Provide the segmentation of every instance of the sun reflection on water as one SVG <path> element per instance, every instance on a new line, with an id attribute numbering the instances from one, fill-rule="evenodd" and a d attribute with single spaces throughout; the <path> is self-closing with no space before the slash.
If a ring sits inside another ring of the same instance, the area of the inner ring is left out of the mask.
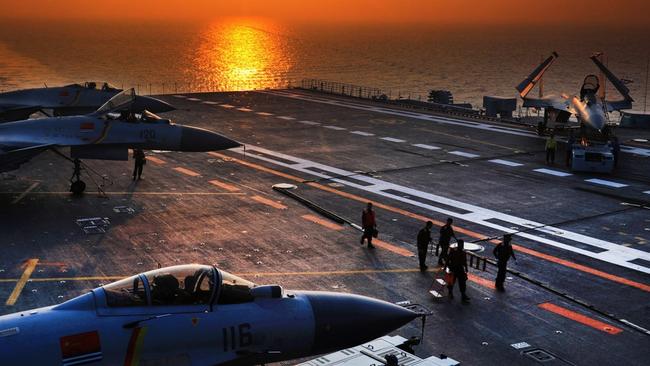
<path id="1" fill-rule="evenodd" d="M 281 35 L 282 31 L 277 25 L 262 21 L 246 19 L 235 19 L 211 24 L 203 34 L 197 49 L 193 64 L 195 68 L 186 72 L 202 90 L 230 90 L 234 91 L 270 88 L 286 87 L 287 83 L 286 76 L 292 67 L 292 61 L 287 50 L 287 42 Z"/>

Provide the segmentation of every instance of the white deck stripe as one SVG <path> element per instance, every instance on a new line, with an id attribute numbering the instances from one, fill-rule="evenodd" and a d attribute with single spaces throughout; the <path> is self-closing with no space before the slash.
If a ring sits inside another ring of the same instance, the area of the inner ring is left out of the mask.
<path id="1" fill-rule="evenodd" d="M 188 98 L 184 95 L 173 95 L 173 97 L 178 98 L 184 98 L 182 99 Z"/>
<path id="2" fill-rule="evenodd" d="M 649 191 L 645 191 L 642 193 L 646 194 L 650 194 L 650 190 Z"/>
<path id="3" fill-rule="evenodd" d="M 363 136 L 374 136 L 374 134 L 372 133 L 361 131 L 352 131 L 349 133 Z"/>
<path id="4" fill-rule="evenodd" d="M 493 160 L 489 160 L 489 162 L 514 167 L 516 167 L 524 165 L 525 164 L 510 161 L 506 160 L 498 159 L 491 159 Z"/>
<path id="5" fill-rule="evenodd" d="M 346 130 L 346 128 L 339 127 L 337 126 L 330 125 L 326 125 L 322 127 L 325 128 L 335 130 Z"/>
<path id="6" fill-rule="evenodd" d="M 247 108 L 243 107 L 241 108 L 236 109 L 243 112 L 251 112 L 254 110 Z"/>
<path id="7" fill-rule="evenodd" d="M 438 150 L 442 148 L 436 146 L 424 144 L 413 144 L 412 146 L 429 150 Z"/>
<path id="8" fill-rule="evenodd" d="M 364 191 L 369 192 L 447 216 L 455 217 L 503 232 L 513 232 L 511 225 L 504 226 L 488 221 L 494 219 L 511 224 L 519 228 L 529 228 L 533 230 L 525 233 L 519 232 L 517 236 L 600 260 L 645 273 L 650 274 L 650 268 L 630 262 L 636 259 L 650 260 L 650 252 L 643 251 L 585 235 L 550 226 L 539 228 L 544 224 L 437 195 L 363 175 L 356 175 L 352 172 L 251 145 L 247 149 L 261 152 L 265 155 L 247 154 L 251 157 L 290 169 L 329 180 Z M 352 176 L 366 185 L 359 184 L 343 179 L 333 178 L 337 176 Z M 578 245 L 588 245 L 605 250 L 598 253 L 578 247 Z M 455 211 L 450 211 L 445 207 L 454 207 L 468 212 L 462 214 Z M 245 153 L 242 148 L 230 149 L 241 154 Z M 563 238 L 563 242 L 555 241 L 553 237 Z M 576 242 L 576 246 L 566 243 L 571 241 Z M 389 190 L 398 192 L 394 194 L 385 192 Z M 275 160 L 271 157 L 277 157 L 283 161 Z M 435 206 L 437 202 L 444 207 Z M 534 235 L 542 232 L 544 236 Z M 416 200 L 405 197 L 420 198 Z"/>
<path id="9" fill-rule="evenodd" d="M 257 112 L 256 114 L 263 116 L 272 116 L 273 114 L 274 113 L 264 112 Z"/>
<path id="10" fill-rule="evenodd" d="M 448 153 L 450 154 L 464 157 L 471 158 L 475 158 L 481 156 L 477 154 L 476 154 L 459 151 L 452 151 Z"/>
<path id="11" fill-rule="evenodd" d="M 400 139 L 389 137 L 382 137 L 379 139 L 386 141 L 398 143 L 402 143 L 407 141 L 406 140 Z"/>
<path id="12" fill-rule="evenodd" d="M 260 93 L 270 94 L 283 97 L 320 103 L 361 110 L 412 118 L 426 121 L 478 129 L 495 132 L 528 137 L 540 140 L 545 140 L 545 137 L 540 137 L 535 133 L 512 127 L 500 126 L 461 120 L 452 118 L 436 116 L 420 113 L 400 111 L 392 109 L 340 101 L 329 99 L 296 94 L 279 91 L 260 91 Z M 621 147 L 622 152 L 646 156 L 650 157 L 650 149 L 646 149 L 623 145 Z"/>
<path id="13" fill-rule="evenodd" d="M 202 100 L 198 98 L 193 98 L 194 97 L 190 98 L 187 98 L 187 100 L 192 101 L 202 101 Z"/>
<path id="14" fill-rule="evenodd" d="M 231 108 L 235 108 L 235 106 L 234 105 L 226 104 L 221 104 L 218 106 L 229 109 Z"/>
<path id="15" fill-rule="evenodd" d="M 219 104 L 218 102 L 210 101 L 204 101 L 201 103 L 209 105 L 215 105 Z"/>
<path id="16" fill-rule="evenodd" d="M 311 121 L 301 120 L 303 121 L 297 121 L 300 123 L 308 125 L 320 125 L 320 123 Z"/>
<path id="17" fill-rule="evenodd" d="M 585 179 L 586 182 L 602 185 L 615 188 L 620 188 L 628 186 L 627 184 L 620 183 L 611 181 L 593 178 L 594 179 Z"/>
<path id="18" fill-rule="evenodd" d="M 277 116 L 277 118 L 285 120 L 295 120 L 295 118 L 294 117 L 286 116 Z"/>
<path id="19" fill-rule="evenodd" d="M 547 174 L 560 177 L 565 177 L 573 175 L 570 173 L 543 168 L 539 168 L 541 169 L 534 169 L 533 171 L 545 174 Z"/>

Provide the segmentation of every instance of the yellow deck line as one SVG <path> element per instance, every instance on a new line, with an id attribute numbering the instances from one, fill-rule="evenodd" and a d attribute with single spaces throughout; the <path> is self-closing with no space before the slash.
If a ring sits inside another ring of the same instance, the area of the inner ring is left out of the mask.
<path id="1" fill-rule="evenodd" d="M 36 266 L 38 263 L 38 259 L 29 259 L 26 263 L 24 272 L 20 278 L 17 282 L 15 287 L 5 304 L 5 305 L 10 306 L 14 305 L 18 299 L 25 285 L 29 279 Z"/>
<path id="2" fill-rule="evenodd" d="M 36 182 L 31 185 L 23 192 L 11 202 L 11 204 L 15 204 L 22 200 L 24 197 L 39 185 L 39 182 Z"/>
<path id="3" fill-rule="evenodd" d="M 200 174 L 196 172 L 186 168 L 180 167 L 177 167 L 173 168 L 173 170 L 189 176 L 196 177 L 200 176 Z"/>

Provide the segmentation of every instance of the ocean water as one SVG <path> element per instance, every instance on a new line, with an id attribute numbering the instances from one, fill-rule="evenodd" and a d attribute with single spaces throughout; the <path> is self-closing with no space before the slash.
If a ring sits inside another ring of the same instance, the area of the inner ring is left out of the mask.
<path id="1" fill-rule="evenodd" d="M 545 94 L 577 93 L 585 75 L 599 72 L 588 57 L 596 51 L 604 51 L 610 68 L 617 76 L 634 81 L 628 85 L 636 101 L 634 109 L 643 109 L 646 90 L 647 67 L 650 50 L 650 29 L 614 29 L 558 27 L 541 28 L 487 27 L 444 27 L 432 25 L 355 25 L 283 24 L 262 20 L 240 19 L 224 19 L 208 23 L 71 21 L 65 22 L 5 22 L 0 25 L 0 90 L 98 80 L 110 82 L 119 87 L 135 87 L 140 94 L 219 90 L 247 90 L 284 87 L 298 83 L 304 78 L 315 78 L 380 88 L 395 97 L 425 98 L 431 88 L 452 90 L 456 102 L 469 102 L 480 107 L 483 95 L 517 96 L 514 87 L 554 49 L 561 56 L 544 78 Z M 612 96 L 616 93 L 610 87 L 607 92 Z"/>

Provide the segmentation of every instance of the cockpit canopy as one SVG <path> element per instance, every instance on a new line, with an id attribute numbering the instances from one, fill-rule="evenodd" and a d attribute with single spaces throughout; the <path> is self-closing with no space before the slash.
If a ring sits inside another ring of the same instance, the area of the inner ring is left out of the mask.
<path id="1" fill-rule="evenodd" d="M 109 119 L 119 120 L 134 123 L 168 124 L 172 124 L 172 120 L 163 118 L 149 111 L 145 110 L 141 113 L 134 113 L 128 110 L 123 111 L 118 113 L 116 112 L 108 114 Z"/>
<path id="2" fill-rule="evenodd" d="M 110 308 L 203 305 L 208 306 L 215 304 L 233 304 L 254 301 L 252 290 L 256 285 L 224 271 L 218 270 L 214 267 L 205 265 L 191 264 L 163 268 L 143 273 L 106 285 L 101 288 L 105 294 L 106 306 Z"/>
<path id="3" fill-rule="evenodd" d="M 84 85 L 78 84 L 74 84 L 66 85 L 66 87 L 75 87 L 89 89 L 93 90 L 112 91 L 118 91 L 122 90 L 114 86 L 107 82 L 88 81 L 83 84 Z"/>

